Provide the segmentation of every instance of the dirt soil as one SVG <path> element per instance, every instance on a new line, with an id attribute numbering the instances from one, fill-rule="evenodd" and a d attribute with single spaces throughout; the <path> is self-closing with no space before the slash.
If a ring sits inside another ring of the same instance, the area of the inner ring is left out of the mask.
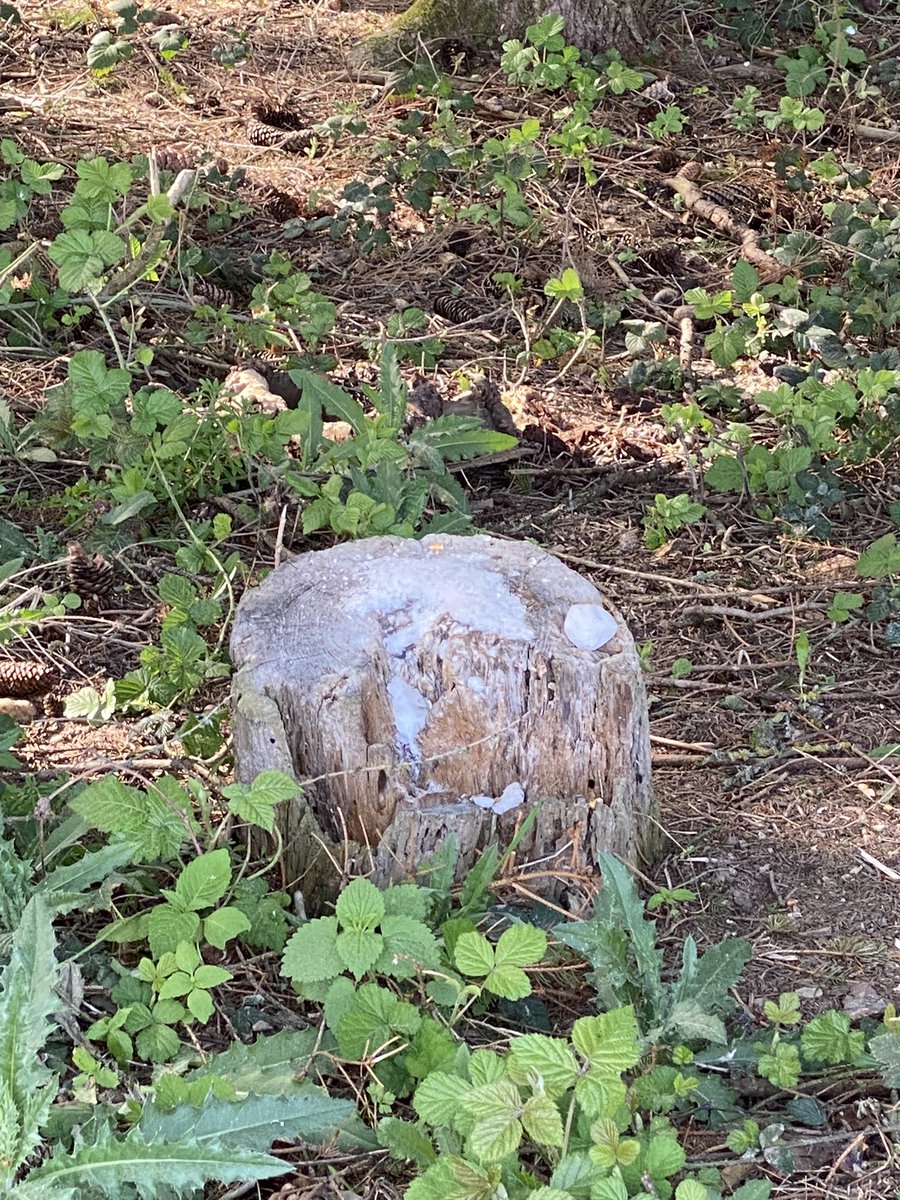
<path id="1" fill-rule="evenodd" d="M 858 497 L 822 541 L 757 520 L 738 502 L 709 496 L 706 522 L 683 529 L 663 551 L 645 550 L 640 520 L 654 496 L 691 490 L 683 455 L 659 422 L 660 392 L 615 386 L 613 377 L 628 361 L 614 333 L 604 362 L 533 366 L 518 377 L 504 368 L 495 332 L 433 319 L 449 348 L 432 379 L 444 396 L 460 387 L 457 371 L 490 374 L 531 432 L 530 458 L 468 473 L 479 526 L 487 532 L 537 540 L 594 581 L 625 615 L 648 667 L 655 777 L 668 851 L 649 871 L 655 885 L 691 887 L 699 897 L 660 921 L 672 946 L 691 931 L 702 948 L 736 932 L 750 938 L 755 951 L 738 996 L 749 1015 L 783 991 L 799 990 L 806 1017 L 832 1005 L 877 1014 L 889 1000 L 900 1006 L 900 780 L 896 758 L 878 759 L 876 748 L 900 742 L 900 675 L 896 654 L 864 622 L 835 625 L 825 614 L 834 592 L 861 588 L 853 569 L 858 553 L 888 528 L 879 498 L 900 496 L 896 465 L 858 473 Z M 402 208 L 390 217 L 391 247 L 365 257 L 356 243 L 303 233 L 266 215 L 265 198 L 272 186 L 295 198 L 303 215 L 328 214 L 343 185 L 362 174 L 371 146 L 391 134 L 396 116 L 426 101 L 396 98 L 383 72 L 353 69 L 347 56 L 361 38 L 386 28 L 388 7 L 359 3 L 171 3 L 167 8 L 191 30 L 191 46 L 160 70 L 157 57 L 140 51 L 102 87 L 83 69 L 86 29 L 65 19 L 77 6 L 26 2 L 15 54 L 2 64 L 2 93 L 29 100 L 28 113 L 5 117 L 6 129 L 35 157 L 73 164 L 83 152 L 203 151 L 246 173 L 247 216 L 214 244 L 284 249 L 314 274 L 315 286 L 340 305 L 333 352 L 345 373 L 369 370 L 359 336 L 375 336 L 401 299 L 428 308 L 448 278 L 447 232 L 437 221 Z M 681 213 L 650 183 L 662 177 L 658 146 L 647 140 L 636 148 L 598 152 L 598 185 L 543 200 L 546 232 L 528 261 L 545 278 L 569 262 L 594 271 L 597 295 L 615 296 L 627 281 L 632 315 L 651 315 L 669 302 L 652 300 L 661 288 L 686 280 L 715 289 L 730 275 L 737 247 Z M 50 716 L 28 725 L 26 753 L 36 770 L 85 772 L 126 760 L 136 771 L 173 761 L 165 730 L 152 722 L 112 722 L 97 729 Z M 742 85 L 714 79 L 705 94 L 692 94 L 697 69 L 671 48 L 669 68 L 688 85 L 678 102 L 692 116 L 689 130 L 671 147 L 677 163 L 697 156 L 779 198 L 768 134 L 736 136 L 723 119 L 726 100 Z M 122 674 L 153 632 L 153 571 L 134 564 L 120 610 L 84 625 L 66 666 L 72 687 Z M 312 124 L 355 107 L 369 129 L 309 157 L 248 142 L 249 107 L 262 98 L 288 101 Z M 40 405 L 42 389 L 65 373 L 65 358 L 40 360 L 17 351 L 0 364 L 0 386 L 21 413 Z M 506 128 L 526 115 L 489 62 L 465 63 L 482 119 Z M 882 140 L 855 141 L 847 128 L 831 140 L 873 173 L 872 195 L 899 201 L 896 150 Z M 476 230 L 465 260 L 470 282 L 514 263 L 521 248 L 512 233 Z M 258 526 L 236 531 L 236 543 L 261 566 L 270 565 L 277 511 L 260 510 Z M 809 1185 L 808 1196 L 888 1197 L 900 1180 L 874 1179 L 866 1192 L 841 1173 Z M 226 348 L 212 345 L 179 357 L 180 384 L 230 367 Z M 253 57 L 229 69 L 211 57 L 231 29 L 247 32 Z M 750 393 L 771 383 L 759 363 L 735 380 Z M 804 629 L 813 649 L 803 678 L 794 647 Z M 607 122 L 628 131 L 628 109 L 619 105 Z M 469 283 L 468 296 L 494 306 L 479 282 Z M 699 36 L 709 19 L 697 13 L 684 19 Z M 686 675 L 672 676 L 676 660 L 690 661 Z"/>

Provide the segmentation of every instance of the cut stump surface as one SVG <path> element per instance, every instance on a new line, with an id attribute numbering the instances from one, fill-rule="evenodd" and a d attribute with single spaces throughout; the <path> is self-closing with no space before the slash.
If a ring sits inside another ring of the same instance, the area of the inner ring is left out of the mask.
<path id="1" fill-rule="evenodd" d="M 340 885 L 334 863 L 373 874 L 379 884 L 408 877 L 453 834 L 458 846 L 462 874 L 492 838 L 507 841 L 539 802 L 537 818 L 517 848 L 517 866 L 534 892 L 557 894 L 567 884 L 589 889 L 597 854 L 610 849 L 631 864 L 651 858 L 657 838 L 644 684 L 633 638 L 591 583 L 535 545 L 485 537 L 430 536 L 418 541 L 383 536 L 306 554 L 277 569 L 239 604 L 231 644 L 234 667 L 234 746 L 238 778 L 249 783 L 262 769 L 281 768 L 304 784 L 303 795 L 280 811 L 288 870 L 315 907 Z"/>

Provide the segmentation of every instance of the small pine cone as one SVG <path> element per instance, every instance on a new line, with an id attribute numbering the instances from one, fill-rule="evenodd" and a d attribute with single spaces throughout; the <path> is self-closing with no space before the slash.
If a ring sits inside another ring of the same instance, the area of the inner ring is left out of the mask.
<path id="1" fill-rule="evenodd" d="M 64 702 L 60 695 L 55 691 L 50 691 L 42 698 L 42 704 L 44 715 L 48 717 L 57 718 L 63 715 L 64 711 Z"/>
<path id="2" fill-rule="evenodd" d="M 464 297 L 460 296 L 451 296 L 441 295 L 436 298 L 433 305 L 434 313 L 455 324 L 461 324 L 479 318 L 483 315 L 476 306 Z"/>
<path id="3" fill-rule="evenodd" d="M 42 661 L 5 659 L 0 661 L 0 696 L 19 699 L 29 699 L 36 696 L 40 696 L 49 691 L 58 683 L 58 675 L 54 668 Z"/>
<path id="4" fill-rule="evenodd" d="M 205 304 L 217 309 L 224 308 L 233 309 L 239 307 L 237 300 L 233 292 L 211 280 L 204 278 L 197 278 L 193 285 L 193 299 L 198 303 Z"/>
<path id="5" fill-rule="evenodd" d="M 197 153 L 189 148 L 184 146 L 175 145 L 158 149 L 156 156 L 159 169 L 176 173 L 181 171 L 194 169 L 197 165 Z"/>
<path id="6" fill-rule="evenodd" d="M 274 128 L 285 131 L 299 131 L 307 129 L 309 122 L 304 119 L 301 114 L 293 111 L 288 106 L 263 103 L 259 102 L 252 105 L 251 114 L 253 120 Z"/>
<path id="7" fill-rule="evenodd" d="M 71 590 L 80 596 L 83 601 L 97 607 L 101 607 L 109 600 L 114 582 L 114 566 L 100 554 L 88 556 L 79 543 L 73 543 L 69 548 L 66 570 L 68 582 Z"/>
<path id="8" fill-rule="evenodd" d="M 301 207 L 299 202 L 296 198 L 281 190 L 273 187 L 266 194 L 264 200 L 264 208 L 266 213 L 276 221 L 283 222 L 299 217 L 301 213 Z"/>
<path id="9" fill-rule="evenodd" d="M 290 153 L 301 152 L 309 146 L 311 141 L 311 134 L 307 131 L 292 133 L 277 129 L 258 122 L 252 122 L 247 129 L 247 136 L 251 144 L 260 146 L 275 147 Z"/>

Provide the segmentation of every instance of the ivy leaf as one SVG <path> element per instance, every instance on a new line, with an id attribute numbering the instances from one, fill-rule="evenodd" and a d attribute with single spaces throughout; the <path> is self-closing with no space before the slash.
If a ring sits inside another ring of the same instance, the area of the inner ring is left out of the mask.
<path id="1" fill-rule="evenodd" d="M 175 889 L 175 895 L 185 910 L 196 911 L 214 905 L 225 893 L 231 880 L 231 867 L 229 851 L 224 847 L 199 856 L 188 863 L 179 876 Z"/>
<path id="2" fill-rule="evenodd" d="M 295 984 L 328 980 L 344 973 L 344 963 L 337 951 L 337 917 L 324 917 L 315 919 L 300 927 L 292 936 L 285 949 L 280 975 L 290 978 Z"/>

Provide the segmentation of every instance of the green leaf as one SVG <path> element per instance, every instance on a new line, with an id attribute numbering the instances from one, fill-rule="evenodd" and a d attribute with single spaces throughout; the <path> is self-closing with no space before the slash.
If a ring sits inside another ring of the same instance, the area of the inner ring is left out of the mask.
<path id="1" fill-rule="evenodd" d="M 69 363 L 68 370 L 68 377 L 75 396 L 83 395 L 107 406 L 115 404 L 127 395 L 131 384 L 131 375 L 126 369 L 107 369 L 103 355 L 99 351 L 82 350 L 75 353 Z"/>
<path id="2" fill-rule="evenodd" d="M 478 977 L 486 976 L 494 968 L 494 951 L 486 937 L 479 932 L 468 932 L 460 935 L 456 943 L 454 954 L 455 965 L 463 974 Z"/>
<path id="3" fill-rule="evenodd" d="M 194 989 L 187 994 L 186 1004 L 189 1011 L 194 1018 L 202 1024 L 206 1024 L 215 1011 L 214 1004 L 208 990 Z"/>
<path id="4" fill-rule="evenodd" d="M 388 1045 L 411 1040 L 421 1024 L 421 1015 L 413 1005 L 399 1000 L 396 995 L 377 984 L 364 984 L 357 989 L 353 1004 L 340 1020 L 338 1027 L 338 1042 L 342 1055 L 357 1062 L 380 1051 Z"/>
<path id="5" fill-rule="evenodd" d="M 368 932 L 361 929 L 350 928 L 337 934 L 336 949 L 345 967 L 358 981 L 372 968 L 384 949 L 384 939 L 380 933 Z"/>
<path id="6" fill-rule="evenodd" d="M 856 575 L 863 578 L 881 579 L 900 572 L 900 548 L 895 534 L 891 532 L 879 538 L 860 554 L 856 564 Z"/>
<path id="7" fill-rule="evenodd" d="M 383 413 L 392 428 L 400 428 L 406 413 L 408 392 L 400 374 L 395 346 L 388 341 L 382 352 L 380 371 L 380 387 L 376 402 L 379 412 Z"/>
<path id="8" fill-rule="evenodd" d="M 531 983 L 527 975 L 521 968 L 506 966 L 496 966 L 485 979 L 483 985 L 485 989 L 500 997 L 510 1001 L 514 1001 L 523 999 L 531 994 Z"/>
<path id="9" fill-rule="evenodd" d="M 173 1189 L 183 1194 L 202 1189 L 206 1181 L 215 1180 L 222 1183 L 242 1183 L 270 1178 L 285 1173 L 289 1168 L 282 1160 L 262 1153 L 243 1150 L 223 1139 L 222 1144 L 201 1146 L 187 1140 L 183 1143 L 170 1142 L 165 1145 L 165 1154 L 161 1156 L 159 1144 L 144 1144 L 136 1133 L 126 1140 L 98 1145 L 81 1144 L 72 1155 L 57 1147 L 53 1156 L 31 1171 L 25 1185 L 18 1188 L 23 1200 L 40 1200 L 39 1185 L 51 1185 L 55 1197 L 66 1187 L 75 1188 L 79 1195 L 94 1194 L 111 1198 L 121 1196 L 126 1185 L 138 1184 L 146 1196 L 165 1195 Z"/>
<path id="10" fill-rule="evenodd" d="M 172 1061 L 178 1053 L 181 1044 L 178 1035 L 169 1025 L 158 1023 L 152 1023 L 139 1031 L 135 1039 L 135 1046 L 140 1057 L 144 1060 L 151 1063 L 160 1063 Z"/>
<path id="11" fill-rule="evenodd" d="M 201 922 L 197 913 L 192 911 L 184 912 L 178 910 L 168 903 L 162 903 L 153 908 L 149 914 L 147 935 L 153 956 L 158 959 L 164 953 L 173 953 L 181 942 L 193 943 L 198 936 Z"/>
<path id="12" fill-rule="evenodd" d="M 516 924 L 504 931 L 497 944 L 495 951 L 495 960 L 498 967 L 514 966 L 522 968 L 540 961 L 546 952 L 547 936 L 544 930 L 530 924 Z"/>
<path id="13" fill-rule="evenodd" d="M 532 1096 L 526 1101 L 521 1119 L 525 1130 L 532 1139 L 540 1145 L 562 1147 L 564 1139 L 562 1119 L 559 1110 L 549 1096 L 537 1094 Z"/>
<path id="14" fill-rule="evenodd" d="M 301 789 L 299 784 L 283 771 L 271 769 L 260 772 L 250 785 L 238 783 L 226 786 L 221 792 L 231 801 L 230 809 L 240 819 L 271 833 L 274 827 L 276 806 L 297 796 Z"/>
<path id="15" fill-rule="evenodd" d="M 315 1027 L 298 1031 L 285 1030 L 270 1036 L 260 1036 L 250 1045 L 235 1041 L 225 1052 L 212 1056 L 203 1066 L 188 1073 L 185 1078 L 193 1081 L 213 1074 L 231 1082 L 241 1091 L 255 1095 L 291 1095 L 312 1085 L 300 1081 L 314 1059 L 320 1038 L 320 1030 Z"/>
<path id="16" fill-rule="evenodd" d="M 375 929 L 385 914 L 384 900 L 380 891 L 367 879 L 360 877 L 353 880 L 343 890 L 338 898 L 335 910 L 338 921 L 342 929 L 368 932 Z"/>
<path id="17" fill-rule="evenodd" d="M 759 275 L 755 268 L 745 259 L 741 258 L 735 264 L 732 274 L 732 286 L 735 302 L 741 304 L 747 302 L 759 289 Z"/>
<path id="18" fill-rule="evenodd" d="M 296 984 L 327 980 L 344 973 L 344 962 L 337 950 L 337 917 L 324 917 L 315 919 L 300 927 L 293 935 L 286 946 L 281 967 L 281 975 L 289 978 Z"/>
<path id="19" fill-rule="evenodd" d="M 888 1032 L 877 1035 L 870 1040 L 869 1049 L 871 1053 L 877 1060 L 885 1085 L 891 1088 L 900 1088 L 900 1034 L 893 1032 Z"/>
<path id="20" fill-rule="evenodd" d="M 812 1019 L 804 1028 L 801 1035 L 801 1048 L 806 1059 L 833 1065 L 852 1062 L 863 1050 L 865 1045 L 865 1035 L 862 1030 L 851 1031 L 850 1021 L 846 1014 L 830 1010 Z"/>
<path id="21" fill-rule="evenodd" d="M 465 1109 L 474 1090 L 471 1084 L 457 1076 L 444 1072 L 435 1072 L 427 1077 L 416 1090 L 413 1101 L 413 1107 L 420 1118 L 432 1127 L 445 1126 L 454 1126 Z"/>
<path id="22" fill-rule="evenodd" d="M 401 1120 L 397 1118 L 387 1117 L 380 1122 L 378 1128 L 379 1141 L 391 1154 L 394 1158 L 413 1162 L 423 1169 L 438 1160 L 431 1140 L 421 1125 Z"/>
<path id="23" fill-rule="evenodd" d="M 685 1152 L 674 1136 L 654 1136 L 647 1144 L 643 1159 L 644 1169 L 656 1180 L 667 1178 L 681 1170 L 686 1162 Z"/>
<path id="24" fill-rule="evenodd" d="M 522 1135 L 522 1124 L 520 1120 L 523 1110 L 521 1098 L 515 1086 L 510 1081 L 501 1081 L 473 1089 L 466 1102 L 467 1110 L 476 1120 L 468 1141 L 469 1149 L 482 1161 L 499 1161 L 514 1153 L 520 1143 Z"/>
<path id="25" fill-rule="evenodd" d="M 597 1170 L 585 1152 L 578 1151 L 566 1154 L 553 1170 L 550 1181 L 552 1186 L 579 1198 L 593 1196 L 592 1185 L 597 1183 Z M 622 1186 L 622 1200 L 627 1200 L 627 1190 L 620 1180 L 615 1180 Z M 618 1200 L 614 1196 L 609 1200 Z"/>
<path id="26" fill-rule="evenodd" d="M 187 910 L 195 912 L 215 904 L 225 893 L 231 880 L 231 867 L 229 851 L 225 847 L 203 854 L 189 862 L 182 871 L 176 883 L 175 893 L 182 906 Z"/>
<path id="27" fill-rule="evenodd" d="M 572 1043 L 577 1051 L 593 1066 L 611 1074 L 618 1075 L 636 1065 L 641 1057 L 637 1024 L 633 1007 L 629 1005 L 592 1017 L 579 1018 L 572 1028 Z"/>
<path id="28" fill-rule="evenodd" d="M 428 890 L 413 884 L 401 884 L 386 889 L 382 894 L 386 916 L 405 916 L 423 922 L 429 913 L 432 905 L 432 899 Z"/>
<path id="29" fill-rule="evenodd" d="M 440 964 L 440 953 L 437 940 L 431 930 L 420 921 L 404 915 L 384 916 L 381 925 L 383 940 L 383 950 L 375 965 L 376 970 L 397 979 L 411 979 L 423 969 L 437 969 Z"/>
<path id="30" fill-rule="evenodd" d="M 730 454 L 718 454 L 704 473 L 704 482 L 717 491 L 727 493 L 737 493 L 742 491 L 746 484 L 746 473 L 737 457 Z"/>
<path id="31" fill-rule="evenodd" d="M 252 928 L 251 922 L 242 910 L 234 906 L 226 906 L 215 910 L 203 919 L 203 935 L 206 942 L 219 949 L 224 949 L 227 943 Z"/>
<path id="32" fill-rule="evenodd" d="M 364 411 L 361 406 L 354 398 L 322 376 L 307 370 L 293 370 L 289 372 L 292 380 L 301 388 L 303 404 L 320 412 L 323 408 L 329 415 L 349 424 L 356 434 L 360 434 L 365 428 L 367 423 Z"/>
<path id="33" fill-rule="evenodd" d="M 511 1078 L 516 1082 L 534 1087 L 534 1083 L 539 1081 L 541 1090 L 552 1098 L 559 1097 L 573 1086 L 578 1076 L 578 1065 L 567 1041 L 539 1034 L 525 1034 L 514 1039 L 511 1045 L 509 1069 Z"/>

